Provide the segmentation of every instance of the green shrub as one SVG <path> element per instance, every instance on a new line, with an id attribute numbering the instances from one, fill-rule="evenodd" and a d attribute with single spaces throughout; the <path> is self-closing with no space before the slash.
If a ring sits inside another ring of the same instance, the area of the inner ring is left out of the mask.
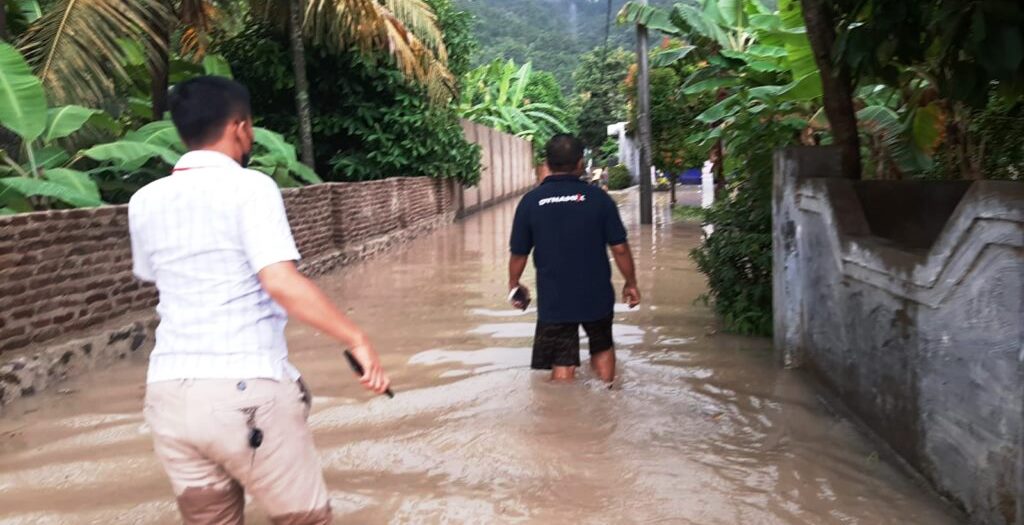
<path id="1" fill-rule="evenodd" d="M 770 182 L 770 167 L 768 177 L 759 176 L 741 179 L 729 186 L 729 196 L 705 211 L 705 220 L 714 226 L 714 231 L 701 246 L 693 250 L 692 255 L 700 271 L 707 276 L 709 289 L 705 297 L 722 320 L 727 331 L 747 335 L 769 335 L 772 331 L 772 277 Z"/>
<path id="2" fill-rule="evenodd" d="M 727 189 L 717 192 L 715 205 L 705 211 L 706 223 L 714 226 L 714 232 L 691 254 L 701 272 L 707 276 L 709 290 L 704 298 L 721 318 L 727 331 L 747 335 L 771 335 L 773 326 L 772 305 L 772 227 L 771 214 L 772 158 L 774 150 L 793 143 L 803 125 L 801 121 L 780 119 L 745 113 L 737 115 L 726 136 L 726 171 L 729 175 Z"/>
<path id="3" fill-rule="evenodd" d="M 608 190 L 619 190 L 627 188 L 632 185 L 632 178 L 627 168 L 622 165 L 618 165 L 609 168 L 608 183 Z"/>

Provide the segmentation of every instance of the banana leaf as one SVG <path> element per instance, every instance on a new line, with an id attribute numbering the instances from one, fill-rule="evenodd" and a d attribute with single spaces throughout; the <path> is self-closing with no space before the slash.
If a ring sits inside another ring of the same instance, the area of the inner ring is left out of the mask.
<path id="1" fill-rule="evenodd" d="M 4 189 L 8 189 L 26 197 L 42 196 L 54 199 L 76 207 L 93 207 L 103 205 L 102 201 L 98 198 L 65 185 L 46 180 L 27 177 L 8 177 L 0 179 L 0 194 Z"/>
<path id="2" fill-rule="evenodd" d="M 47 146 L 34 151 L 34 156 L 38 167 L 45 169 L 56 168 L 69 160 L 70 156 L 64 148 L 57 146 Z"/>
<path id="3" fill-rule="evenodd" d="M 715 123 L 735 114 L 741 101 L 738 93 L 730 96 L 709 108 L 696 117 L 698 121 L 710 124 Z"/>
<path id="4" fill-rule="evenodd" d="M 742 80 L 737 77 L 718 77 L 696 82 L 684 88 L 683 93 L 688 95 L 699 94 L 710 92 L 714 92 L 725 87 L 734 87 L 742 84 Z"/>
<path id="5" fill-rule="evenodd" d="M 269 155 L 282 160 L 286 163 L 297 159 L 297 155 L 295 147 L 286 141 L 281 135 L 263 128 L 257 128 L 254 128 L 254 139 L 255 143 L 265 149 Z"/>
<path id="6" fill-rule="evenodd" d="M 669 12 L 659 8 L 631 1 L 626 3 L 618 13 L 617 20 L 619 24 L 629 23 L 640 24 L 669 35 L 680 35 L 679 27 L 672 23 Z"/>
<path id="7" fill-rule="evenodd" d="M 166 147 L 152 144 L 127 140 L 122 140 L 110 143 L 97 145 L 81 152 L 85 156 L 98 161 L 113 162 L 127 168 L 132 169 L 153 158 L 158 158 L 168 165 L 174 165 L 180 156 L 178 153 Z"/>
<path id="8" fill-rule="evenodd" d="M 0 125 L 15 133 L 24 141 L 29 143 L 37 139 L 45 130 L 47 119 L 47 108 L 46 97 L 40 80 L 33 74 L 24 58 L 15 48 L 6 43 L 0 42 Z"/>
<path id="9" fill-rule="evenodd" d="M 48 181 L 70 188 L 81 195 L 87 196 L 97 201 L 101 200 L 99 189 L 95 182 L 88 173 L 82 172 L 77 170 L 62 168 L 53 168 L 45 171 L 45 176 Z"/>
<path id="10" fill-rule="evenodd" d="M 102 110 L 88 108 L 76 105 L 69 105 L 49 109 L 48 114 L 47 125 L 42 138 L 43 144 L 50 144 L 55 140 L 67 137 L 79 131 L 94 116 L 103 114 Z"/>
<path id="11" fill-rule="evenodd" d="M 149 123 L 138 129 L 129 132 L 125 135 L 124 140 L 129 141 L 155 145 L 169 149 L 179 153 L 184 153 L 186 149 L 180 138 L 179 134 L 170 120 L 162 120 Z"/>
<path id="12" fill-rule="evenodd" d="M 651 57 L 651 67 L 669 67 L 686 58 L 697 47 L 688 45 L 680 47 L 660 50 L 653 53 Z"/>

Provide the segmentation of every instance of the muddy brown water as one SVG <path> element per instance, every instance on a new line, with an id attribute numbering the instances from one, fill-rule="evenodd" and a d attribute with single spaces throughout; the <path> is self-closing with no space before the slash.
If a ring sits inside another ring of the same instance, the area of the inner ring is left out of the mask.
<path id="1" fill-rule="evenodd" d="M 635 194 L 628 194 L 623 207 L 637 258 L 644 305 L 636 311 L 617 308 L 615 333 L 620 359 L 620 379 L 610 392 L 585 371 L 573 385 L 549 384 L 544 373 L 528 370 L 535 311 L 517 315 L 505 306 L 506 242 L 514 204 L 508 203 L 478 214 L 383 257 L 341 270 L 319 281 L 373 335 L 399 395 L 393 400 L 371 397 L 359 390 L 334 343 L 306 327 L 291 326 L 288 335 L 293 359 L 316 393 L 311 419 L 338 522 L 366 524 L 439 523 L 662 524 L 948 524 L 958 521 L 944 503 L 884 460 L 854 425 L 829 411 L 802 375 L 773 366 L 769 340 L 716 334 L 713 314 L 695 302 L 705 285 L 687 252 L 700 241 L 700 228 L 691 224 L 671 224 L 663 207 L 653 228 L 636 226 Z M 175 523 L 177 519 L 168 483 L 151 453 L 148 432 L 140 414 L 146 361 L 126 361 L 11 407 L 0 421 L 0 524 L 103 523 Z M 266 523 L 259 509 L 249 506 L 250 523 Z"/>

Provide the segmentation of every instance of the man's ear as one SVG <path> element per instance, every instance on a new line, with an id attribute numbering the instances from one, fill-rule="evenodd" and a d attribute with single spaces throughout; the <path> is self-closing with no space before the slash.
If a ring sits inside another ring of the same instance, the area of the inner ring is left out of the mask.
<path id="1" fill-rule="evenodd" d="M 239 142 L 245 144 L 253 139 L 253 133 L 251 127 L 251 121 L 248 119 L 239 119 L 234 122 L 235 129 L 234 131 Z"/>

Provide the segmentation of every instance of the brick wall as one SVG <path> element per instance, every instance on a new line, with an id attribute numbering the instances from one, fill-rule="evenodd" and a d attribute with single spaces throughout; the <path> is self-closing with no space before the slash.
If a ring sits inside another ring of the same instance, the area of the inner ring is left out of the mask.
<path id="1" fill-rule="evenodd" d="M 124 314 L 153 307 L 158 300 L 154 288 L 135 279 L 131 272 L 131 257 L 126 206 L 110 206 L 94 209 L 51 211 L 0 217 L 0 353 L 45 343 L 65 334 L 101 324 Z M 451 183 L 425 178 L 398 178 L 372 182 L 326 184 L 283 191 L 290 224 L 307 273 L 320 273 L 336 265 L 376 253 L 453 218 Z M 371 249 L 363 246 L 377 240 Z"/>
<path id="2" fill-rule="evenodd" d="M 297 247 L 304 257 L 324 255 L 332 250 L 334 245 L 334 228 L 332 202 L 332 185 L 325 184 L 295 189 L 289 189 L 282 192 L 289 221 Z"/>
<path id="3" fill-rule="evenodd" d="M 154 289 L 135 280 L 131 273 L 131 257 L 127 226 L 127 207 L 112 206 L 90 210 L 53 211 L 0 217 L 0 353 L 47 341 L 67 332 L 99 324 L 130 311 L 155 306 L 157 298 Z"/>

